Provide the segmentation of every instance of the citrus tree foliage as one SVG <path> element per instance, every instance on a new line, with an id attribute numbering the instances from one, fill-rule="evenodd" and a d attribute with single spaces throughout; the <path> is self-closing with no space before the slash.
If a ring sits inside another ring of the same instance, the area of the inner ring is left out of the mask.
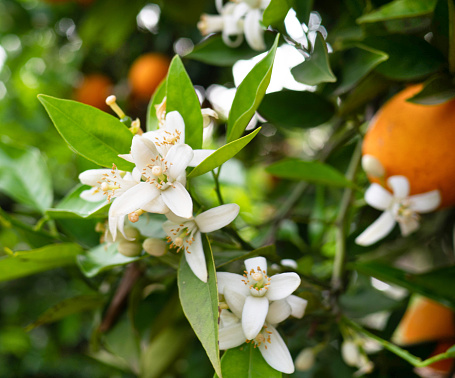
<path id="1" fill-rule="evenodd" d="M 124 1 L 33 2 L 8 0 L 0 5 L 0 244 L 0 279 L 3 299 L 0 311 L 0 376 L 20 376 L 263 377 L 348 377 L 365 374 L 376 376 L 429 376 L 436 369 L 433 363 L 455 357 L 453 210 L 455 87 L 454 3 L 450 0 L 334 1 L 288 0 L 252 1 L 170 0 L 162 2 Z M 154 64 L 165 65 L 166 76 L 151 79 L 150 93 L 135 92 L 136 84 L 164 68 L 134 74 L 130 68 L 139 56 L 152 51 L 160 56 Z M 422 317 L 411 333 L 412 316 Z"/>

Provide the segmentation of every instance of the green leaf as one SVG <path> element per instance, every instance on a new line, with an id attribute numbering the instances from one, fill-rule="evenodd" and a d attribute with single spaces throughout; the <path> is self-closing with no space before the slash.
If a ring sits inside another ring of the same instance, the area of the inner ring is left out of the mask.
<path id="1" fill-rule="evenodd" d="M 313 10 L 313 6 L 314 0 L 297 0 L 299 1 L 294 1 L 293 8 L 296 12 L 297 17 L 299 21 L 308 25 L 311 11 Z"/>
<path id="2" fill-rule="evenodd" d="M 315 184 L 319 184 L 338 187 L 353 187 L 354 185 L 351 181 L 347 180 L 344 175 L 328 165 L 315 161 L 306 161 L 294 159 L 284 159 L 267 167 L 266 170 L 269 173 L 278 177 L 295 180 L 304 181 Z"/>
<path id="3" fill-rule="evenodd" d="M 274 60 L 279 39 L 279 35 L 277 35 L 273 46 L 264 58 L 253 67 L 239 86 L 236 92 L 229 115 L 227 126 L 227 143 L 231 142 L 241 136 L 263 98 L 270 81 Z"/>
<path id="4" fill-rule="evenodd" d="M 186 257 L 182 256 L 178 273 L 178 280 L 179 296 L 184 313 L 206 352 L 217 374 L 221 376 L 221 371 L 218 340 L 218 293 L 213 255 L 210 244 L 207 238 L 203 237 L 203 244 L 206 257 L 208 272 L 208 282 L 204 283 L 197 278 L 192 271 L 186 261 Z"/>
<path id="5" fill-rule="evenodd" d="M 233 157 L 249 143 L 259 132 L 261 129 L 259 126 L 259 128 L 247 135 L 241 138 L 231 142 L 225 145 L 218 149 L 209 156 L 204 160 L 189 173 L 187 177 L 189 178 L 198 176 L 208 172 L 220 166 L 227 161 Z"/>
<path id="6" fill-rule="evenodd" d="M 241 251 L 237 250 L 233 251 L 224 251 L 214 254 L 216 266 L 217 270 L 221 267 L 236 261 L 240 260 L 244 260 L 253 257 L 257 256 L 261 256 L 274 259 L 278 257 L 276 253 L 276 248 L 273 244 L 271 245 L 267 245 L 256 249 L 252 251 Z"/>
<path id="7" fill-rule="evenodd" d="M 314 92 L 296 91 L 281 91 L 268 94 L 266 94 L 258 110 L 261 115 L 270 122 L 277 126 L 285 128 L 308 128 L 317 126 L 326 122 L 331 119 L 335 112 L 335 108 L 333 104 L 319 94 Z"/>
<path id="8" fill-rule="evenodd" d="M 309 85 L 317 85 L 326 82 L 334 82 L 337 80 L 330 67 L 326 42 L 320 32 L 317 32 L 317 36 L 315 42 L 314 49 L 311 55 L 312 56 L 292 69 L 291 71 L 295 79 L 300 82 Z"/>
<path id="9" fill-rule="evenodd" d="M 83 185 L 77 185 L 74 189 L 63 198 L 56 207 L 46 210 L 46 214 L 50 219 L 73 218 L 102 218 L 107 216 L 109 205 L 108 201 L 94 202 L 90 202 L 85 200 L 80 197 L 81 192 L 88 189 L 88 187 Z"/>
<path id="10" fill-rule="evenodd" d="M 406 100 L 413 103 L 425 105 L 434 105 L 443 103 L 455 98 L 455 88 L 452 83 L 449 77 L 443 76 L 438 76 L 428 80 L 424 85 L 423 89 L 412 97 Z"/>
<path id="11" fill-rule="evenodd" d="M 437 0 L 396 0 L 382 6 L 382 7 L 357 19 L 357 23 L 367 23 L 412 17 L 416 17 L 426 15 L 432 13 L 436 5 Z"/>
<path id="12" fill-rule="evenodd" d="M 101 272 L 121 265 L 125 265 L 138 260 L 142 257 L 127 257 L 118 252 L 117 247 L 117 243 L 113 243 L 109 245 L 102 244 L 88 251 L 84 254 L 79 254 L 77 257 L 77 263 L 83 274 L 88 277 L 93 277 Z"/>
<path id="13" fill-rule="evenodd" d="M 88 105 L 68 100 L 64 100 L 45 95 L 39 95 L 38 97 L 52 120 L 59 133 L 71 148 L 87 159 L 92 161 L 101 166 L 111 168 L 113 163 L 121 170 L 131 171 L 134 165 L 117 156 L 119 154 L 126 154 L 130 151 L 133 134 L 118 119 L 102 111 Z"/>
<path id="14" fill-rule="evenodd" d="M 281 26 L 289 10 L 293 6 L 294 0 L 271 0 L 269 4 L 265 10 L 264 10 L 262 22 L 264 26 L 268 27 L 269 26 L 276 27 Z"/>
<path id="15" fill-rule="evenodd" d="M 17 201 L 43 213 L 47 208 L 51 206 L 53 197 L 51 180 L 47 165 L 40 152 L 36 149 L 31 147 L 24 149 L 14 146 L 10 143 L 0 142 L 0 191 L 4 192 Z"/>
<path id="16" fill-rule="evenodd" d="M 242 43 L 238 48 L 231 48 L 224 43 L 220 35 L 215 35 L 205 39 L 195 46 L 191 53 L 185 55 L 185 58 L 196 60 L 205 63 L 217 66 L 230 67 L 239 60 L 248 60 L 258 55 L 258 52 L 250 48 L 246 42 Z"/>
<path id="17" fill-rule="evenodd" d="M 254 348 L 252 344 L 244 344 L 236 348 L 227 350 L 224 354 L 221 360 L 221 366 L 223 378 L 277 378 L 282 377 L 282 373 L 269 366 L 262 356 L 258 348 Z"/>
<path id="18" fill-rule="evenodd" d="M 104 296 L 97 294 L 90 295 L 82 295 L 66 299 L 44 312 L 37 320 L 30 324 L 25 329 L 27 332 L 41 325 L 51 323 L 73 314 L 98 308 L 99 307 L 104 304 Z"/>
<path id="19" fill-rule="evenodd" d="M 32 250 L 12 252 L 10 255 L 0 258 L 0 281 L 6 281 L 11 280 L 45 271 L 59 267 L 75 264 L 75 256 L 83 251 L 79 245 L 71 243 L 65 243 L 63 244 L 55 244 Z"/>
<path id="20" fill-rule="evenodd" d="M 166 112 L 178 111 L 184 119 L 185 125 L 185 143 L 189 145 L 194 149 L 198 149 L 202 148 L 203 120 L 198 97 L 195 91 L 192 83 L 179 56 L 177 54 L 173 59 L 169 68 L 167 80 L 167 95 Z"/>
<path id="21" fill-rule="evenodd" d="M 361 79 L 369 73 L 377 66 L 388 59 L 388 55 L 381 51 L 362 45 L 357 45 L 357 46 L 346 51 L 343 55 L 343 62 L 341 76 L 341 81 L 339 86 L 336 90 L 336 94 L 341 94 L 346 92 L 356 85 Z"/>
<path id="22" fill-rule="evenodd" d="M 411 35 L 390 35 L 378 37 L 367 37 L 363 42 L 366 46 L 382 51 L 388 55 L 389 59 L 383 62 L 377 66 L 376 71 L 389 78 L 396 80 L 413 80 L 421 78 L 437 71 L 443 62 L 443 58 L 439 51 L 422 39 Z"/>
<path id="23" fill-rule="evenodd" d="M 148 105 L 147 113 L 146 128 L 147 131 L 151 131 L 155 130 L 159 128 L 159 123 L 156 114 L 156 110 L 155 105 L 159 105 L 163 100 L 166 96 L 167 82 L 165 78 L 156 89 Z"/>
<path id="24" fill-rule="evenodd" d="M 352 267 L 362 273 L 376 278 L 380 280 L 400 286 L 405 288 L 412 292 L 418 293 L 422 295 L 435 300 L 455 310 L 455 292 L 453 288 L 455 284 L 455 266 L 447 267 L 438 269 L 425 273 L 419 274 L 409 273 L 399 269 L 390 266 L 383 262 L 377 261 L 369 261 L 367 262 L 360 262 L 352 264 Z"/>

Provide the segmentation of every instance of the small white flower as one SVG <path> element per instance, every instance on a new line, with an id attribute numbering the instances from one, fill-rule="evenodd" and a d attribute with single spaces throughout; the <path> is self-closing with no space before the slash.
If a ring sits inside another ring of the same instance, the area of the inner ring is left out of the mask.
<path id="1" fill-rule="evenodd" d="M 361 344 L 353 340 L 345 340 L 342 344 L 341 349 L 341 353 L 343 358 L 347 365 L 355 367 L 359 369 L 358 371 L 354 373 L 354 376 L 363 376 L 364 374 L 368 374 L 372 372 L 374 368 L 374 364 L 368 358 L 363 349 Z"/>
<path id="2" fill-rule="evenodd" d="M 441 202 L 441 198 L 439 190 L 435 190 L 420 194 L 409 196 L 410 188 L 409 182 L 407 178 L 403 176 L 390 176 L 387 181 L 387 185 L 393 190 L 393 195 L 381 185 L 374 183 L 368 188 L 365 194 L 365 199 L 368 204 L 373 207 L 380 210 L 384 210 L 381 216 L 360 235 L 356 239 L 356 243 L 365 246 L 370 245 L 385 237 L 394 227 L 397 221 L 400 227 L 402 235 L 406 236 L 418 229 L 419 225 L 419 213 L 427 213 L 437 209 Z"/>
<path id="3" fill-rule="evenodd" d="M 274 326 L 268 323 L 263 324 L 260 331 L 252 340 L 248 340 L 244 334 L 240 319 L 234 314 L 227 310 L 223 309 L 220 315 L 219 346 L 221 350 L 233 348 L 241 345 L 245 342 L 252 342 L 259 350 L 267 363 L 273 368 L 284 373 L 289 374 L 294 373 L 294 366 L 292 358 L 288 349 L 282 338 Z"/>
<path id="4" fill-rule="evenodd" d="M 298 317 L 302 317 L 306 305 L 306 301 L 298 297 L 291 295 L 301 283 L 300 277 L 295 273 L 283 273 L 267 277 L 267 263 L 265 257 L 258 257 L 245 260 L 245 276 L 226 272 L 217 272 L 219 294 L 223 294 L 231 311 L 238 317 L 242 319 L 242 328 L 247 339 L 251 340 L 255 338 L 261 330 L 265 321 L 273 324 L 277 324 L 291 315 Z"/>
<path id="5" fill-rule="evenodd" d="M 163 228 L 168 236 L 168 241 L 171 242 L 173 247 L 184 250 L 187 262 L 195 275 L 203 282 L 207 282 L 207 270 L 201 237 L 201 233 L 208 233 L 219 229 L 231 223 L 237 217 L 240 207 L 236 204 L 227 204 L 210 209 L 190 219 L 181 218 L 171 213 L 166 214 L 169 220 L 163 224 Z"/>
<path id="6" fill-rule="evenodd" d="M 91 189 L 83 191 L 80 195 L 82 199 L 92 202 L 98 202 L 106 199 L 109 201 L 113 198 L 118 197 L 124 193 L 124 192 L 137 184 L 140 180 L 140 174 L 136 169 L 133 173 L 121 171 L 119 171 L 114 164 L 113 169 L 93 169 L 82 172 L 79 176 L 81 183 L 92 187 Z"/>
<path id="7" fill-rule="evenodd" d="M 265 50 L 266 46 L 264 40 L 264 30 L 261 24 L 264 9 L 268 6 L 271 0 L 240 0 L 235 3 L 229 2 L 220 9 L 220 15 L 212 15 L 202 14 L 198 27 L 202 35 L 207 35 L 211 33 L 222 32 L 222 37 L 225 44 L 231 47 L 238 47 L 243 41 L 243 35 L 252 49 L 259 51 Z M 234 41 L 231 37 L 235 37 Z"/>

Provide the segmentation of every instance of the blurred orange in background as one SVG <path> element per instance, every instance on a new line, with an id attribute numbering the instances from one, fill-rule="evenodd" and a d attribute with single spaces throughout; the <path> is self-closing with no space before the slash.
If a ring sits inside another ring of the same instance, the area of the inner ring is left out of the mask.
<path id="1" fill-rule="evenodd" d="M 75 100 L 95 107 L 101 110 L 107 111 L 110 107 L 105 103 L 107 97 L 112 94 L 113 84 L 110 78 L 105 75 L 101 74 L 91 74 L 85 76 L 79 86 L 76 88 L 74 96 Z"/>

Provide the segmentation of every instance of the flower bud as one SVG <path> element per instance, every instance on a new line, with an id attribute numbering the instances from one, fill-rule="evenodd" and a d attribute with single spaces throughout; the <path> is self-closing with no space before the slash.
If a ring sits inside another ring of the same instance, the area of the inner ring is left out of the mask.
<path id="1" fill-rule="evenodd" d="M 310 370 L 313 366 L 315 361 L 315 356 L 314 352 L 312 348 L 304 348 L 298 355 L 295 361 L 295 366 L 296 370 L 301 371 L 306 371 Z"/>
<path id="2" fill-rule="evenodd" d="M 154 238 L 148 238 L 143 242 L 142 246 L 145 251 L 149 254 L 153 256 L 158 257 L 163 256 L 166 252 L 167 245 L 162 239 Z"/>
<path id="3" fill-rule="evenodd" d="M 139 237 L 140 235 L 139 230 L 133 227 L 125 227 L 124 234 L 125 232 L 126 237 L 130 239 L 131 240 L 133 240 Z"/>
<path id="4" fill-rule="evenodd" d="M 361 359 L 360 351 L 359 350 L 358 346 L 355 342 L 351 341 L 344 341 L 342 344 L 341 349 L 341 353 L 344 360 L 347 365 L 352 366 L 359 366 Z"/>
<path id="5" fill-rule="evenodd" d="M 135 257 L 141 254 L 142 248 L 140 244 L 136 242 L 124 241 L 123 241 L 118 244 L 118 252 L 127 257 Z"/>
<path id="6" fill-rule="evenodd" d="M 375 157 L 367 154 L 362 157 L 362 162 L 361 160 L 363 170 L 370 176 L 378 178 L 382 178 L 385 174 L 385 170 L 383 166 L 379 160 Z"/>

